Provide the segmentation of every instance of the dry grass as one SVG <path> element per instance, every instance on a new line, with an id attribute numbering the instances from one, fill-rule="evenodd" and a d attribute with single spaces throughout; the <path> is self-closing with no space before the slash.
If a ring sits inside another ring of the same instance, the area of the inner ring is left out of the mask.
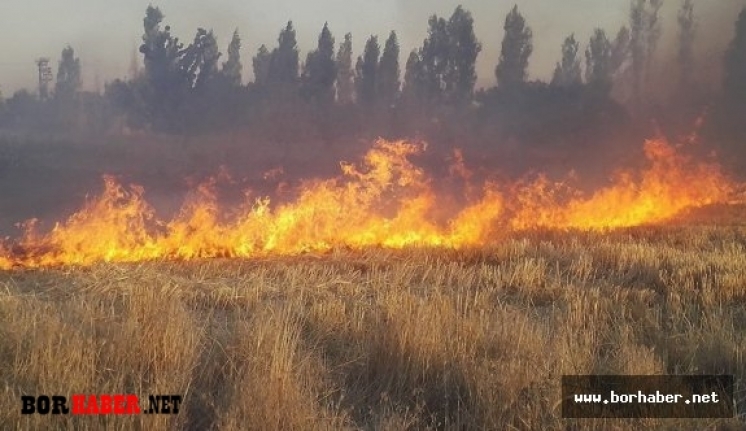
<path id="1" fill-rule="evenodd" d="M 574 429 L 745 429 L 739 420 L 564 420 L 560 418 L 560 376 L 564 374 L 604 373 L 637 374 L 688 373 L 733 373 L 737 379 L 739 413 L 746 413 L 746 227 L 641 228 L 605 234 L 538 232 L 511 237 L 492 247 L 475 250 L 339 251 L 326 255 L 266 260 L 102 265 L 90 268 L 1 273 L 0 283 L 0 429 L 241 429 L 270 430 L 383 429 Z M 177 416 L 93 417 L 20 416 L 20 395 L 82 393 L 176 393 L 185 395 L 182 412 Z"/>

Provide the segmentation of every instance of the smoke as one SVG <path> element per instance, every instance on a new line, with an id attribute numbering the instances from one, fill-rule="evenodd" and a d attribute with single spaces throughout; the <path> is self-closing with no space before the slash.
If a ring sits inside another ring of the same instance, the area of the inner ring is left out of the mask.
<path id="1" fill-rule="evenodd" d="M 153 3 L 162 9 L 175 34 L 183 40 L 190 40 L 198 27 L 214 30 L 223 52 L 235 27 L 240 30 L 244 44 L 242 56 L 249 59 L 261 44 L 274 45 L 279 31 L 288 20 L 293 20 L 297 30 L 300 50 L 304 54 L 313 48 L 322 25 L 327 22 L 339 43 L 346 32 L 353 32 L 355 57 L 362 52 L 363 43 L 371 34 L 383 39 L 392 30 L 399 32 L 402 54 L 399 62 L 403 65 L 410 51 L 420 46 L 426 35 L 428 16 L 434 13 L 448 18 L 456 4 L 445 0 L 330 1 L 317 4 L 295 0 L 281 0 L 273 2 L 221 0 L 209 2 L 162 0 Z M 92 89 L 96 75 L 103 82 L 127 75 L 132 44 L 139 43 L 145 5 L 137 2 L 110 4 L 85 0 L 70 8 L 59 2 L 28 2 L 10 0 L 7 9 L 15 12 L 0 17 L 1 24 L 8 34 L 24 34 L 22 45 L 13 38 L 0 39 L 0 49 L 11 61 L 0 63 L 0 83 L 6 96 L 22 87 L 33 88 L 35 80 L 33 62 L 36 57 L 49 56 L 55 62 L 63 46 L 68 43 L 75 48 L 83 63 L 84 88 Z M 529 72 L 533 79 L 548 80 L 560 55 L 560 46 L 566 36 L 574 32 L 583 51 L 595 28 L 600 27 L 612 35 L 629 20 L 629 0 L 617 0 L 601 2 L 589 0 L 569 0 L 562 2 L 542 2 L 515 0 L 534 32 L 534 47 Z M 710 71 L 709 66 L 719 66 L 723 48 L 732 35 L 734 17 L 744 4 L 742 0 L 701 1 L 695 1 L 695 13 L 698 23 L 698 36 L 695 42 L 698 59 L 709 67 L 700 69 L 699 74 L 711 82 L 720 71 Z M 475 30 L 484 47 L 477 64 L 478 86 L 494 85 L 494 68 L 497 63 L 504 19 L 514 2 L 487 2 L 480 0 L 467 0 L 459 2 L 475 16 Z M 676 38 L 676 16 L 680 1 L 665 1 L 661 14 L 663 37 L 659 51 L 663 51 L 666 43 L 672 44 Z M 244 61 L 244 77 L 251 77 L 250 62 Z M 38 3 L 46 3 L 42 9 Z"/>
<path id="2" fill-rule="evenodd" d="M 240 125 L 251 133 L 233 132 L 232 143 L 222 147 L 192 136 L 193 141 L 205 149 L 190 151 L 194 159 L 179 159 L 175 164 L 151 161 L 165 155 L 146 153 L 128 159 L 111 154 L 106 164 L 91 158 L 74 159 L 64 146 L 60 157 L 45 159 L 39 155 L 0 156 L 0 172 L 6 162 L 9 178 L 27 183 L 30 188 L 46 190 L 40 178 L 63 184 L 66 177 L 74 179 L 63 193 L 49 192 L 50 211 L 61 202 L 78 202 L 98 181 L 102 173 L 126 172 L 153 192 L 166 196 L 185 189 L 172 183 L 191 175 L 210 175 L 226 162 L 235 172 L 264 171 L 279 167 L 295 176 L 289 180 L 334 174 L 339 160 L 355 160 L 377 135 L 411 138 L 420 134 L 433 144 L 433 165 L 440 166 L 455 146 L 463 147 L 465 158 L 480 167 L 519 176 L 531 170 L 561 174 L 578 167 L 591 172 L 593 178 L 606 179 L 610 168 L 652 131 L 631 122 L 619 106 L 583 107 L 572 95 L 548 92 L 527 94 L 520 111 L 511 100 L 471 117 L 424 115 L 418 117 L 402 111 L 371 114 L 341 105 L 323 115 L 317 110 L 283 106 L 275 112 L 257 114 L 259 102 L 246 98 L 250 119 Z M 242 41 L 243 83 L 252 79 L 251 59 L 260 45 L 275 48 L 279 31 L 291 19 L 296 27 L 301 60 L 315 47 L 321 28 L 327 21 L 338 46 L 346 32 L 353 34 L 353 59 L 362 53 L 365 39 L 376 34 L 382 42 L 391 30 L 397 30 L 401 47 L 399 63 L 403 69 L 410 51 L 421 46 L 427 34 L 427 19 L 432 13 L 448 19 L 456 4 L 443 0 L 332 1 L 315 4 L 293 0 L 280 0 L 275 2 L 222 0 L 211 2 L 165 0 L 155 3 L 166 14 L 165 22 L 183 43 L 191 41 L 198 26 L 215 31 L 223 62 L 231 33 L 238 27 Z M 28 35 L 20 45 L 14 38 L 0 39 L 0 47 L 9 61 L 0 63 L 0 87 L 7 100 L 20 87 L 35 89 L 36 74 L 33 59 L 49 55 L 54 72 L 62 48 L 69 42 L 81 60 L 85 90 L 94 89 L 97 76 L 100 83 L 129 75 L 132 51 L 141 41 L 143 4 L 105 5 L 90 1 L 73 9 L 52 2 L 42 10 L 31 9 L 27 3 L 13 0 L 15 15 L 2 15 L 0 24 L 11 34 Z M 629 25 L 630 0 L 543 2 L 515 0 L 534 36 L 534 50 L 529 63 L 529 79 L 548 81 L 561 53 L 562 41 L 573 32 L 583 53 L 595 28 L 603 28 L 611 39 L 623 25 Z M 696 26 L 692 79 L 703 93 L 719 89 L 723 54 L 734 33 L 734 20 L 744 0 L 693 1 Z M 473 14 L 476 35 L 483 47 L 477 61 L 478 87 L 493 87 L 503 32 L 503 22 L 513 3 L 464 0 L 462 6 Z M 655 52 L 647 89 L 652 100 L 662 101 L 678 92 L 674 85 L 679 81 L 677 16 L 681 1 L 667 0 L 660 12 L 661 37 Z M 275 145 L 278 154 L 265 160 L 254 153 L 259 144 Z M 118 117 L 90 105 L 85 115 L 110 115 L 106 128 Z M 29 202 L 18 215 L 38 215 L 38 202 Z M 225 100 L 217 97 L 209 112 L 232 109 Z M 26 190 L 15 190 L 8 181 L 2 190 L 22 196 Z M 31 112 L 40 118 L 50 113 Z M 242 151 L 240 158 L 229 151 Z M 20 159 L 27 167 L 14 165 Z M 682 131 L 692 126 L 684 122 Z M 164 178 L 172 182 L 164 187 Z M 13 217 L 14 222 L 27 217 Z"/>

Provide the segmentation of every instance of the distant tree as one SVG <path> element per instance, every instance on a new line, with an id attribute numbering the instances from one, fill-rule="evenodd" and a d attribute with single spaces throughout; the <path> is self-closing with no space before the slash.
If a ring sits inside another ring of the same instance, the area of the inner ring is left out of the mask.
<path id="1" fill-rule="evenodd" d="M 75 58 L 74 49 L 68 45 L 62 51 L 57 73 L 57 78 L 55 86 L 55 99 L 69 103 L 73 101 L 81 84 L 81 67 L 79 58 Z"/>
<path id="2" fill-rule="evenodd" d="M 143 117 L 149 118 L 155 128 L 162 129 L 175 129 L 177 121 L 176 109 L 183 104 L 183 99 L 189 86 L 188 77 L 184 72 L 183 67 L 180 63 L 183 45 L 174 37 L 170 33 L 170 27 L 166 25 L 162 31 L 160 25 L 165 15 L 157 8 L 148 5 L 143 23 L 144 27 L 143 42 L 139 48 L 144 57 L 145 73 L 144 77 L 146 85 L 137 85 L 137 91 L 141 94 L 138 98 L 143 101 L 143 106 L 149 113 Z"/>
<path id="3" fill-rule="evenodd" d="M 49 65 L 49 58 L 43 57 L 36 60 L 38 79 L 38 95 L 40 100 L 47 100 L 49 96 L 49 89 L 48 87 L 53 78 L 52 69 Z"/>
<path id="4" fill-rule="evenodd" d="M 611 69 L 610 73 L 612 75 L 621 69 L 623 65 L 630 55 L 630 32 L 624 25 L 619 31 L 612 44 L 611 51 L 610 67 Z"/>
<path id="5" fill-rule="evenodd" d="M 660 19 L 660 10 L 663 4 L 663 0 L 649 0 L 649 5 L 647 17 L 646 38 L 646 48 L 647 50 L 645 58 L 646 79 L 649 80 L 652 68 L 652 63 L 655 52 L 662 33 L 662 27 Z"/>
<path id="6" fill-rule="evenodd" d="M 659 18 L 659 12 L 663 0 L 632 0 L 630 11 L 630 48 L 632 60 L 633 93 L 636 103 L 640 103 L 645 84 L 649 78 L 651 71 L 652 58 L 656 49 L 661 33 L 661 26 Z"/>
<path id="7" fill-rule="evenodd" d="M 358 103 L 370 106 L 376 102 L 377 98 L 377 76 L 379 65 L 380 49 L 377 36 L 371 36 L 366 43 L 363 56 L 358 58 L 356 66 L 356 72 L 355 81 Z"/>
<path id="8" fill-rule="evenodd" d="M 303 88 L 303 92 L 306 97 L 313 100 L 318 103 L 326 104 L 330 104 L 334 101 L 335 97 L 334 85 L 337 77 L 337 68 L 334 57 L 334 49 L 335 41 L 326 22 L 319 36 L 318 41 L 317 49 L 308 54 L 302 78 Z"/>
<path id="9" fill-rule="evenodd" d="M 392 30 L 385 44 L 381 57 L 377 76 L 378 84 L 378 92 L 382 101 L 387 104 L 391 104 L 397 99 L 400 89 L 400 76 L 399 59 L 400 49 L 397 37 L 396 32 Z"/>
<path id="10" fill-rule="evenodd" d="M 405 100 L 411 105 L 418 104 L 424 99 L 427 85 L 424 70 L 420 56 L 416 50 L 413 50 L 409 56 L 405 68 L 405 73 L 404 82 L 402 90 L 402 94 Z"/>
<path id="11" fill-rule="evenodd" d="M 694 57 L 693 48 L 696 29 L 696 25 L 694 17 L 694 6 L 692 0 L 684 0 L 678 14 L 679 33 L 678 38 L 678 49 L 677 60 L 679 68 L 679 83 L 680 89 L 687 89 L 691 84 L 694 65 Z"/>
<path id="12" fill-rule="evenodd" d="M 423 98 L 422 102 L 427 104 L 442 103 L 460 104 L 471 101 L 473 95 L 473 89 L 476 82 L 475 61 L 481 49 L 481 44 L 477 41 L 473 27 L 473 19 L 471 13 L 459 5 L 448 20 L 432 15 L 428 21 L 428 34 L 419 53 L 419 66 L 422 70 Z"/>
<path id="13" fill-rule="evenodd" d="M 504 27 L 505 34 L 502 43 L 501 53 L 498 64 L 495 69 L 495 73 L 499 87 L 514 87 L 525 82 L 527 75 L 527 69 L 530 56 L 533 50 L 532 37 L 532 31 L 526 24 L 524 17 L 520 14 L 516 5 L 506 17 Z"/>
<path id="14" fill-rule="evenodd" d="M 212 31 L 208 31 L 202 28 L 199 28 L 193 42 L 184 51 L 182 56 L 179 61 L 179 68 L 182 74 L 185 78 L 190 88 L 201 89 L 205 87 L 217 76 L 218 70 L 218 61 L 221 54 L 218 49 L 216 40 Z"/>
<path id="15" fill-rule="evenodd" d="M 259 86 L 266 86 L 269 81 L 270 66 L 272 55 L 265 45 L 261 45 L 252 61 L 254 76 L 254 83 Z"/>
<path id="16" fill-rule="evenodd" d="M 362 93 L 363 71 L 363 65 L 364 61 L 362 56 L 358 56 L 355 64 L 354 73 L 355 98 L 358 103 L 362 103 Z"/>
<path id="17" fill-rule="evenodd" d="M 291 21 L 289 21 L 278 37 L 278 47 L 272 51 L 267 78 L 269 83 L 281 86 L 293 86 L 298 82 L 299 68 L 299 55 L 296 38 L 296 32 Z"/>
<path id="18" fill-rule="evenodd" d="M 476 38 L 474 31 L 474 22 L 471 13 L 459 5 L 448 20 L 447 28 L 449 47 L 449 61 L 445 76 L 445 99 L 456 104 L 471 102 L 473 96 L 475 83 L 477 78 L 475 64 L 482 47 Z"/>
<path id="19" fill-rule="evenodd" d="M 735 35 L 728 47 L 724 59 L 724 75 L 723 88 L 726 100 L 732 105 L 742 107 L 746 104 L 746 8 L 741 10 L 736 23 Z"/>
<path id="20" fill-rule="evenodd" d="M 117 79 L 104 85 L 104 98 L 113 109 L 115 113 L 121 115 L 127 126 L 136 129 L 142 129 L 153 125 L 154 121 L 152 107 L 145 98 L 149 93 L 149 84 L 143 75 L 128 81 Z"/>
<path id="21" fill-rule="evenodd" d="M 596 28 L 590 41 L 585 53 L 586 57 L 586 66 L 585 79 L 589 86 L 594 90 L 603 93 L 610 91 L 612 83 L 612 69 L 611 65 L 612 51 L 612 45 L 603 29 Z"/>
<path id="22" fill-rule="evenodd" d="M 146 16 L 143 21 L 144 25 L 143 43 L 140 47 L 140 51 L 144 56 L 145 69 L 149 79 L 156 89 L 163 91 L 175 70 L 177 61 L 179 59 L 182 46 L 175 37 L 171 36 L 170 31 L 170 26 L 166 26 L 164 30 L 160 30 L 160 25 L 164 17 L 160 9 L 150 6 L 146 9 Z"/>
<path id="23" fill-rule="evenodd" d="M 227 50 L 227 60 L 222 65 L 221 73 L 222 75 L 230 85 L 236 87 L 241 85 L 242 79 L 242 66 L 240 54 L 241 45 L 241 41 L 238 29 L 236 29 L 233 34 L 232 38 Z"/>
<path id="24" fill-rule="evenodd" d="M 641 81 L 644 70 L 644 60 L 645 48 L 644 43 L 645 37 L 644 33 L 645 29 L 646 9 L 645 11 L 646 0 L 632 0 L 630 12 L 630 48 L 632 61 L 633 87 L 634 98 L 638 99 L 641 89 Z"/>
<path id="25" fill-rule="evenodd" d="M 578 54 L 579 50 L 579 43 L 575 40 L 574 33 L 565 39 L 562 46 L 562 57 L 561 62 L 557 63 L 551 83 L 552 86 L 567 87 L 577 86 L 582 84 L 580 61 Z"/>
<path id="26" fill-rule="evenodd" d="M 336 56 L 337 78 L 336 85 L 338 102 L 342 104 L 348 104 L 353 101 L 354 89 L 354 75 L 352 67 L 352 33 L 346 33 L 344 41 L 340 46 Z"/>
<path id="27" fill-rule="evenodd" d="M 421 64 L 424 76 L 426 102 L 433 103 L 439 103 L 443 100 L 445 91 L 445 79 L 449 66 L 450 56 L 449 47 L 448 23 L 444 18 L 440 18 L 436 15 L 432 15 L 428 21 L 428 36 L 424 41 L 420 53 Z"/>
<path id="28" fill-rule="evenodd" d="M 38 98 L 26 89 L 22 89 L 15 92 L 6 102 L 6 119 L 5 123 L 12 127 L 21 127 L 38 118 L 41 105 Z"/>

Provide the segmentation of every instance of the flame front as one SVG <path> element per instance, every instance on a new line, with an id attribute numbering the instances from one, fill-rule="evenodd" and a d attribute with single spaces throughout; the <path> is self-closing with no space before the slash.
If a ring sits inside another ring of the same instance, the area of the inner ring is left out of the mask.
<path id="1" fill-rule="evenodd" d="M 736 186 L 715 165 L 694 162 L 663 140 L 650 140 L 645 145 L 648 167 L 637 175 L 627 172 L 619 174 L 611 185 L 586 196 L 562 183 L 552 183 L 544 178 L 518 185 L 483 184 L 478 199 L 450 212 L 446 222 L 435 220 L 434 213 L 443 210 L 445 200 L 439 198 L 426 174 L 411 162 L 410 156 L 424 151 L 424 144 L 378 140 L 359 165 L 342 164 L 342 175 L 337 178 L 307 182 L 297 190 L 297 198 L 292 202 L 274 206 L 265 198 L 252 203 L 236 217 L 226 221 L 215 196 L 213 183 L 204 184 L 172 221 L 158 220 L 151 206 L 143 198 L 144 189 L 134 186 L 125 188 L 110 177 L 104 177 L 105 187 L 102 194 L 47 234 L 37 235 L 32 222 L 25 236 L 17 242 L 0 246 L 0 269 L 62 265 L 88 265 L 98 262 L 128 262 L 161 259 L 190 259 L 216 257 L 249 257 L 325 251 L 338 247 L 357 249 L 372 246 L 395 248 L 418 246 L 458 248 L 483 245 L 495 240 L 495 232 L 536 228 L 610 229 L 663 221 L 688 208 L 727 201 Z M 465 170 L 461 153 L 457 151 L 455 171 L 465 180 L 472 178 Z M 467 180 L 467 197 L 473 194 L 476 186 Z"/>
<path id="2" fill-rule="evenodd" d="M 736 188 L 733 182 L 724 175 L 717 164 L 695 162 L 692 158 L 680 153 L 671 145 L 663 139 L 645 141 L 644 150 L 649 167 L 638 174 L 627 171 L 619 173 L 612 184 L 595 192 L 589 197 L 583 196 L 562 184 L 551 184 L 543 177 L 530 185 L 521 189 L 516 193 L 519 206 L 510 224 L 515 229 L 523 229 L 531 227 L 566 228 L 593 230 L 627 227 L 661 222 L 671 218 L 686 209 L 729 201 Z"/>

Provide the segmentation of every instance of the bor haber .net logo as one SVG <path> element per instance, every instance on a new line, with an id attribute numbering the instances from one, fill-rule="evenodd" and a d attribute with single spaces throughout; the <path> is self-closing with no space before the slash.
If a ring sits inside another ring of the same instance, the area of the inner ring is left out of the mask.
<path id="1" fill-rule="evenodd" d="M 21 414 L 28 415 L 35 414 L 46 415 L 50 414 L 55 415 L 128 415 L 151 414 L 178 414 L 182 399 L 181 395 L 149 395 L 147 405 L 141 405 L 140 397 L 133 394 L 75 394 L 69 397 L 58 395 L 49 396 L 45 395 L 33 396 L 25 395 L 21 396 Z"/>

